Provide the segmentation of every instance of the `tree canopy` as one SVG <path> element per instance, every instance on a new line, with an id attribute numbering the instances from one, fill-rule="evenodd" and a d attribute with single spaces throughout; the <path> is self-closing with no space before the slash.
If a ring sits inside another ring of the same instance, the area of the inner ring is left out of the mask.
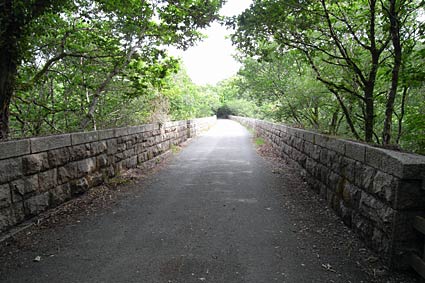
<path id="1" fill-rule="evenodd" d="M 417 95 L 416 88 L 421 87 L 423 83 L 424 43 L 423 1 L 391 0 L 380 1 L 374 0 L 329 0 L 311 1 L 289 0 L 257 0 L 242 14 L 229 20 L 227 24 L 235 29 L 232 40 L 246 58 L 245 70 L 254 59 L 260 66 L 264 67 L 271 62 L 284 68 L 284 72 L 291 70 L 291 66 L 286 66 L 277 62 L 283 58 L 291 60 L 296 64 L 301 61 L 303 66 L 308 65 L 313 73 L 309 75 L 318 81 L 332 94 L 352 136 L 356 139 L 384 144 L 397 143 L 402 135 L 401 125 L 406 113 L 406 97 Z M 282 90 L 281 85 L 276 85 L 274 89 L 282 94 L 286 103 L 291 102 L 291 95 Z M 289 59 L 296 53 L 300 60 Z M 298 96 L 311 96 L 307 93 L 298 93 Z M 271 58 L 270 54 L 277 54 L 276 58 Z M 283 83 L 285 88 L 291 85 Z M 330 116 L 335 113 L 332 109 Z"/>
<path id="2" fill-rule="evenodd" d="M 145 94 L 160 86 L 162 81 L 176 66 L 176 61 L 167 57 L 164 47 L 172 45 L 185 49 L 197 42 L 202 36 L 198 30 L 205 27 L 218 18 L 218 11 L 222 4 L 221 0 L 201 1 L 197 0 L 167 1 L 158 0 L 142 1 L 100 0 L 96 1 L 80 0 L 21 1 L 1 0 L 0 53 L 0 139 L 5 138 L 9 135 L 10 113 L 22 132 L 29 131 L 36 135 L 48 123 L 51 129 L 68 128 L 78 128 L 83 129 L 96 127 L 96 115 L 101 115 L 105 108 L 98 110 L 99 104 L 108 103 L 121 97 Z M 26 112 L 36 107 L 40 112 L 33 115 L 22 115 Z"/>

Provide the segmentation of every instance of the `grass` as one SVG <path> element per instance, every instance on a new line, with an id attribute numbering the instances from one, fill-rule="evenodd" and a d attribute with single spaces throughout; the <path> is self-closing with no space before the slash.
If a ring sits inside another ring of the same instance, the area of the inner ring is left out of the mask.
<path id="1" fill-rule="evenodd" d="M 260 137 L 256 137 L 258 138 L 255 138 L 254 142 L 257 147 L 264 145 L 265 143 L 264 139 Z"/>
<path id="2" fill-rule="evenodd" d="M 176 154 L 180 151 L 180 147 L 172 144 L 170 147 L 171 150 L 173 154 Z"/>

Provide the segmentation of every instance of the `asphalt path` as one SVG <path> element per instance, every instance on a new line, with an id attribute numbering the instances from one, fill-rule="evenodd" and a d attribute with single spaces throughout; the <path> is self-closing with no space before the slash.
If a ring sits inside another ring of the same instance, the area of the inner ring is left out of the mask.
<path id="1" fill-rule="evenodd" d="M 76 225 L 71 225 L 54 232 L 55 245 L 50 248 L 45 242 L 43 254 L 52 254 L 52 256 L 43 256 L 39 262 L 28 262 L 18 269 L 1 274 L 1 282 L 251 282 L 366 282 L 365 276 L 353 263 L 349 263 L 336 272 L 319 262 L 312 248 L 316 243 L 300 239 L 292 230 L 294 223 L 283 203 L 281 189 L 285 186 L 266 161 L 257 155 L 249 132 L 237 123 L 229 120 L 219 120 L 216 126 L 207 133 L 196 139 L 175 156 L 167 166 L 151 177 L 150 181 L 137 184 L 141 188 L 131 196 L 124 198 L 111 209 L 102 214 L 84 219 Z"/>

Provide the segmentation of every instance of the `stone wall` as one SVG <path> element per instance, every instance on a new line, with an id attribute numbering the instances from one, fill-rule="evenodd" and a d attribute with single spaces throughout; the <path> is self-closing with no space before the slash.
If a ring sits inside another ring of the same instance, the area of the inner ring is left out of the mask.
<path id="1" fill-rule="evenodd" d="M 309 185 L 333 208 L 343 221 L 362 237 L 368 245 L 381 254 L 384 259 L 390 264 L 397 267 L 405 267 L 407 262 L 402 257 L 411 251 L 423 252 L 423 242 L 412 226 L 413 219 L 415 215 L 425 216 L 425 156 L 399 152 L 373 147 L 365 144 L 339 139 L 309 131 L 249 118 L 231 116 L 230 118 L 248 127 L 255 129 L 256 133 L 267 140 L 286 160 L 293 161 L 299 168 Z"/>
<path id="2" fill-rule="evenodd" d="M 216 122 L 216 116 L 185 121 L 169 122 L 162 125 L 154 124 L 97 131 L 66 134 L 4 142 L 0 143 L 0 232 L 4 232 L 13 226 L 50 208 L 58 205 L 86 191 L 90 188 L 101 184 L 108 178 L 114 177 L 124 170 L 140 166 L 151 166 L 175 145 L 179 144 L 209 128 Z"/>

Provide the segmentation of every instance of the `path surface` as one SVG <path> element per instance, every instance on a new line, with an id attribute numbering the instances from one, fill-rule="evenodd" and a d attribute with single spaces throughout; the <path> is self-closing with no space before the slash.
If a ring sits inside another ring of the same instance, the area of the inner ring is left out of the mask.
<path id="1" fill-rule="evenodd" d="M 267 162 L 257 155 L 248 132 L 238 124 L 228 120 L 218 122 L 217 126 L 185 148 L 164 168 L 130 197 L 124 198 L 115 206 L 101 215 L 88 217 L 75 225 L 66 226 L 51 233 L 43 243 L 35 243 L 30 258 L 38 253 L 43 255 L 41 262 L 24 262 L 19 269 L 9 269 L 1 274 L 0 282 L 230 282 L 368 282 L 366 275 L 354 263 L 345 261 L 346 251 L 320 259 L 314 248 L 318 244 L 297 236 L 294 230 L 293 216 L 283 204 L 285 195 L 281 190 L 285 185 L 279 176 L 273 173 Z M 322 264 L 329 262 L 330 257 L 334 263 L 327 269 Z"/>

